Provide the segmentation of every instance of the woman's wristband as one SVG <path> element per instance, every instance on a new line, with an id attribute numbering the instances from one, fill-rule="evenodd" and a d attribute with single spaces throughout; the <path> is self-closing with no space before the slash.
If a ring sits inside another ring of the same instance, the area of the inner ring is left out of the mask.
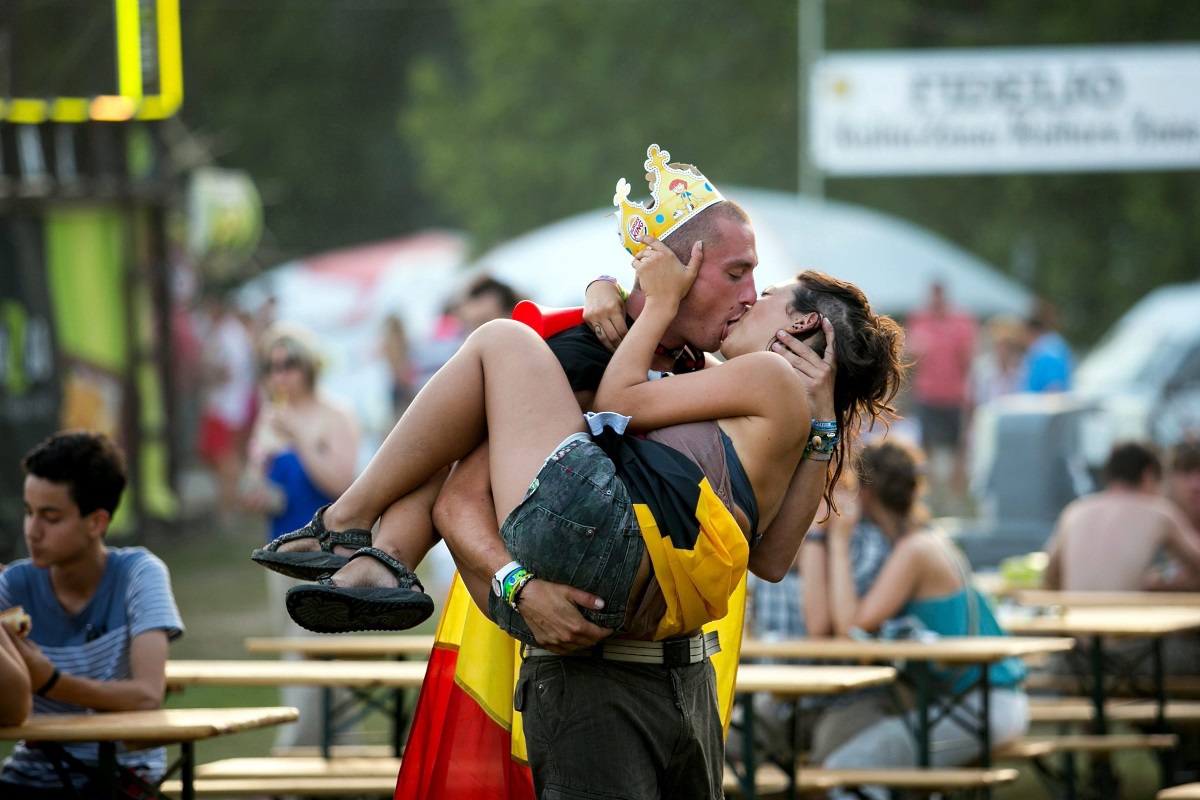
<path id="1" fill-rule="evenodd" d="M 56 666 L 46 682 L 34 693 L 44 698 L 50 690 L 55 686 L 61 677 L 61 672 Z"/>
<path id="2" fill-rule="evenodd" d="M 805 459 L 819 461 L 830 461 L 836 449 L 840 439 L 836 420 L 818 420 L 811 420 L 810 438 L 801 457 Z"/>
<path id="3" fill-rule="evenodd" d="M 598 281 L 604 281 L 612 283 L 617 289 L 622 302 L 626 301 L 628 297 L 628 294 L 615 277 L 608 275 L 601 275 L 590 281 L 585 290 L 588 288 L 594 283 Z"/>

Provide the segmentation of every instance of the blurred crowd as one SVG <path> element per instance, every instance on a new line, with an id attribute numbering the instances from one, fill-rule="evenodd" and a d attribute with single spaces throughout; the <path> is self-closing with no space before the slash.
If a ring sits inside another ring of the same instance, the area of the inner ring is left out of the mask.
<path id="1" fill-rule="evenodd" d="M 1026 318 L 996 314 L 981 325 L 972 313 L 954 304 L 950 287 L 935 281 L 929 288 L 927 301 L 904 320 L 908 356 L 913 364 L 906 413 L 916 427 L 915 438 L 930 458 L 930 505 L 941 515 L 965 515 L 969 510 L 967 499 L 967 468 L 975 410 L 1003 396 L 1023 392 L 1046 393 L 1070 390 L 1075 359 L 1068 344 L 1058 331 L 1056 309 L 1040 301 Z"/>

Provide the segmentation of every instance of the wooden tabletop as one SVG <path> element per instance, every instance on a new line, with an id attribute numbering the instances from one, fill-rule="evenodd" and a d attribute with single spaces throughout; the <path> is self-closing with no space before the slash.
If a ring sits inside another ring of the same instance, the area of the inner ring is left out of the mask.
<path id="1" fill-rule="evenodd" d="M 998 614 L 1001 625 L 1016 634 L 1029 635 L 1077 636 L 1084 635 L 1122 637 L 1159 636 L 1200 628 L 1200 607 L 1156 606 L 1110 607 L 1106 606 L 1084 607 L 1063 606 L 1048 613 L 1030 615 L 1020 610 L 999 609 Z"/>
<path id="2" fill-rule="evenodd" d="M 1045 607 L 1064 606 L 1103 606 L 1122 607 L 1145 606 L 1193 606 L 1200 607 L 1200 592 L 1141 592 L 1137 591 L 1123 592 L 1087 591 L 1024 590 L 1015 592 L 1015 599 L 1020 605 Z"/>
<path id="3" fill-rule="evenodd" d="M 896 680 L 896 670 L 891 667 L 859 666 L 832 666 L 757 664 L 740 664 L 738 670 L 735 690 L 740 693 L 763 692 L 794 696 L 838 694 L 858 689 L 891 683 Z"/>
<path id="4" fill-rule="evenodd" d="M 166 665 L 166 680 L 169 687 L 179 687 L 192 685 L 253 686 L 307 685 L 316 686 L 364 688 L 385 687 L 395 688 L 420 686 L 424 678 L 427 661 L 292 661 L 270 660 L 169 660 Z"/>
<path id="5" fill-rule="evenodd" d="M 246 730 L 295 721 L 300 714 L 294 707 L 259 707 L 255 708 L 200 708 L 107 712 L 88 714 L 35 714 L 22 726 L 0 727 L 0 740 L 87 741 L 120 741 L 138 745 L 175 743 L 199 740 Z"/>
<path id="6" fill-rule="evenodd" d="M 916 659 L 952 663 L 990 663 L 1010 657 L 1069 650 L 1074 646 L 1073 639 L 1012 636 L 942 637 L 926 642 L 916 640 L 862 641 L 844 638 L 802 638 L 773 641 L 747 639 L 742 643 L 742 658 L 786 658 L 790 659 L 887 661 L 901 659 Z"/>
<path id="7" fill-rule="evenodd" d="M 247 637 L 244 642 L 246 650 L 252 653 L 299 654 L 306 658 L 386 658 L 420 656 L 427 658 L 432 649 L 435 637 L 431 634 L 370 634 L 366 635 L 309 637 Z"/>

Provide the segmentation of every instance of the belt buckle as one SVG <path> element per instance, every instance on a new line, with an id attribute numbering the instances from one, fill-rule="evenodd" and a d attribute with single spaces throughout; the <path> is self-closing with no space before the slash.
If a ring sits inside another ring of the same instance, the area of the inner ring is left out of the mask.
<path id="1" fill-rule="evenodd" d="M 676 668 L 692 664 L 691 642 L 690 638 L 680 640 L 670 640 L 662 642 L 662 649 L 663 666 L 670 668 Z"/>

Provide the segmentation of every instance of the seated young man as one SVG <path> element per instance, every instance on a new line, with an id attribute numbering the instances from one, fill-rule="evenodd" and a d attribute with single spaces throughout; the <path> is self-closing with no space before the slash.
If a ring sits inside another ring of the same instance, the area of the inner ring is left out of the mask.
<path id="1" fill-rule="evenodd" d="M 168 642 L 182 636 L 183 628 L 164 563 L 142 547 L 109 548 L 103 540 L 126 483 L 123 454 L 111 440 L 99 433 L 75 431 L 54 434 L 24 457 L 24 537 L 31 557 L 14 562 L 0 573 L 0 611 L 20 604 L 33 620 L 29 635 L 12 639 L 28 671 L 35 713 L 158 709 L 163 702 Z M 21 742 L 0 772 L 0 795 L 8 800 L 90 796 L 91 769 L 98 761 L 97 743 L 64 744 L 57 764 L 54 751 Z M 150 781 L 159 778 L 166 767 L 164 747 L 128 752 L 118 745 L 118 762 Z M 75 789 L 63 786 L 68 779 Z"/>

